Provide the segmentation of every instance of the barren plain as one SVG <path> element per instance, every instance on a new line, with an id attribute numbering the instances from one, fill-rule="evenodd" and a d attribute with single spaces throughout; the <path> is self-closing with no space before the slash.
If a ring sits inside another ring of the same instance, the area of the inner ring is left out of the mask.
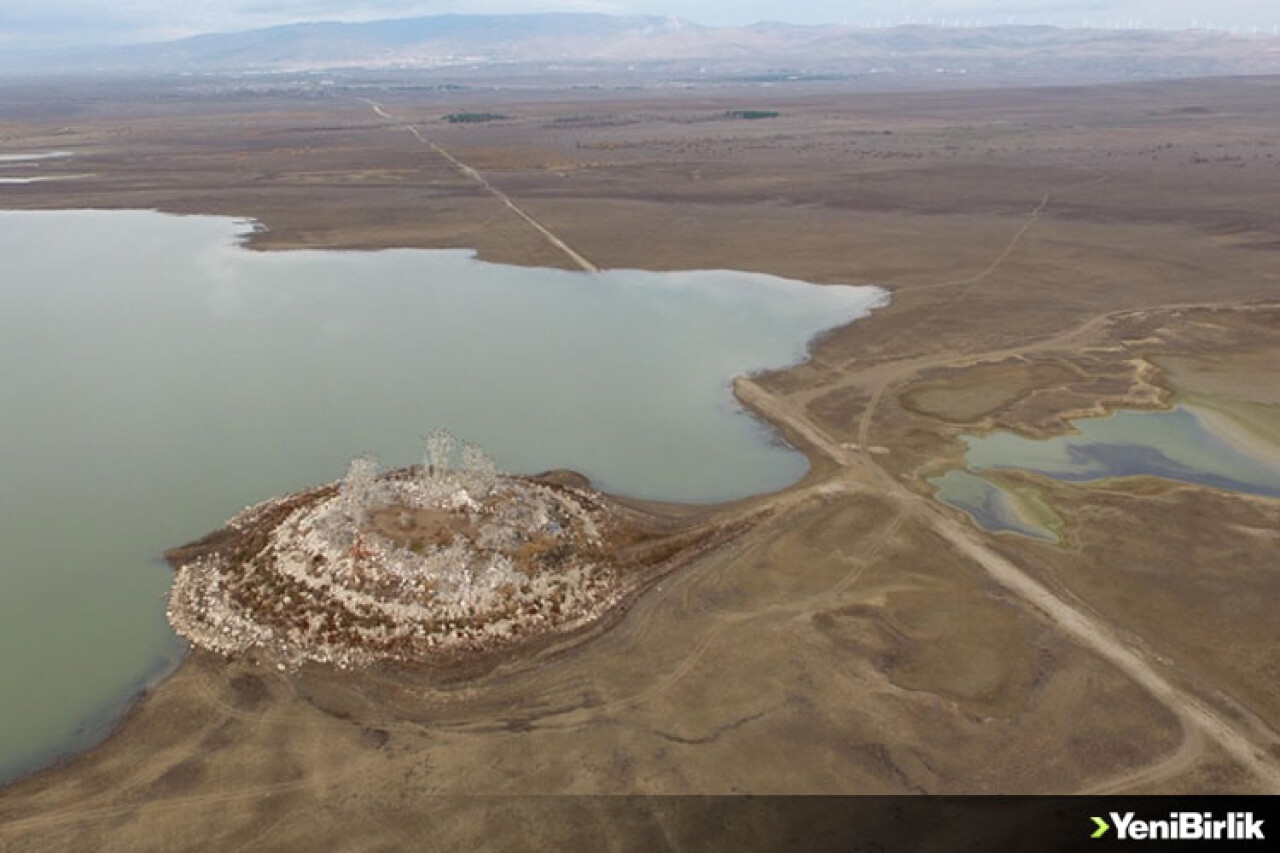
<path id="1" fill-rule="evenodd" d="M 383 668 L 338 673 L 313 665 L 288 674 L 196 651 L 93 752 L 0 790 L 0 846 L 13 850 L 336 849 L 521 849 L 608 837 L 612 849 L 647 849 L 707 835 L 729 844 L 734 832 L 656 803 L 629 812 L 621 800 L 538 797 L 542 794 L 1280 792 L 1278 503 L 1150 477 L 1080 485 L 1030 475 L 1064 521 L 1060 544 L 988 533 L 932 498 L 926 477 L 959 460 L 962 434 L 1005 428 L 1041 436 L 1068 429 L 1065 418 L 1127 406 L 1162 407 L 1174 391 L 1229 393 L 1234 399 L 1274 405 L 1280 326 L 1280 78 L 1248 78 L 1095 87 L 855 94 L 831 85 L 648 88 L 643 90 L 327 88 L 288 94 L 150 84 L 14 84 L 0 93 L 0 153 L 70 149 L 78 179 L 0 188 L 3 208 L 144 208 L 253 217 L 265 224 L 255 248 L 471 247 L 487 260 L 526 265 L 752 270 L 815 281 L 889 286 L 892 304 L 817 341 L 806 365 L 737 381 L 738 397 L 810 457 L 810 474 L 789 490 L 721 508 L 645 507 L 675 524 L 732 525 L 749 516 L 750 529 L 672 573 L 588 633 L 523 656 L 460 669 Z M 502 115 L 497 121 L 448 123 L 443 116 L 464 111 Z"/>

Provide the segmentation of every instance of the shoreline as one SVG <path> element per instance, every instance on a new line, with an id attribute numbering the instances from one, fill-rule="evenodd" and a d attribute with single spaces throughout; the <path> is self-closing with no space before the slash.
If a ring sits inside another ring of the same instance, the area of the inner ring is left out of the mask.
<path id="1" fill-rule="evenodd" d="M 797 349 L 795 359 L 777 367 L 765 367 L 727 378 L 725 385 L 731 402 L 763 430 L 762 440 L 781 443 L 805 458 L 806 470 L 796 481 L 779 488 L 714 503 L 673 502 L 603 492 L 604 497 L 636 512 L 661 514 L 685 520 L 729 518 L 732 534 L 648 574 L 642 582 L 624 591 L 619 601 L 591 619 L 563 633 L 549 632 L 513 646 L 463 653 L 456 667 L 460 671 L 477 670 L 483 671 L 530 662 L 568 652 L 609 631 L 640 598 L 669 575 L 740 534 L 749 520 L 773 514 L 767 503 L 807 490 L 828 479 L 830 461 L 826 453 L 782 422 L 776 421 L 750 399 L 738 393 L 737 380 L 778 376 L 804 369 L 812 363 L 817 349 L 831 337 L 867 318 L 871 313 L 892 304 L 893 288 L 879 285 L 834 285 L 790 279 L 815 287 L 843 286 L 878 289 L 877 298 L 855 317 L 817 331 Z M 227 657 L 195 647 L 175 631 L 173 635 L 184 643 L 185 650 L 137 682 L 119 701 L 90 715 L 96 734 L 85 741 L 87 747 L 59 750 L 55 757 L 0 783 L 0 795 L 24 783 L 70 768 L 104 749 L 140 712 L 157 691 L 191 665 L 196 657 L 227 661 Z M 152 208 L 163 215 L 230 219 L 247 227 L 231 244 L 240 249 L 270 253 L 294 251 L 426 251 L 465 252 L 479 262 L 513 266 L 504 261 L 481 260 L 478 250 L 460 248 L 440 249 L 411 246 L 348 250 L 302 249 L 251 246 L 251 238 L 270 229 L 251 217 L 227 217 L 215 214 L 172 213 Z M 329 488 L 328 484 L 308 487 L 297 493 L 268 499 L 267 503 Z M 93 212 L 113 213 L 139 209 L 68 208 Z M 785 278 L 746 270 L 716 270 L 725 272 Z M 420 665 L 427 672 L 438 672 L 434 665 L 396 664 L 412 669 Z M 183 551 L 203 541 L 198 540 L 169 550 Z M 442 669 L 447 673 L 453 667 L 446 661 Z M 573 471 L 569 475 L 591 482 Z M 670 272 L 666 270 L 638 270 L 645 272 Z M 34 211 L 17 209 L 10 212 L 26 213 Z M 222 527 L 207 536 L 217 536 Z M 446 675 L 447 684 L 455 680 Z"/>
<path id="2" fill-rule="evenodd" d="M 1207 395 L 1185 394 L 1181 405 L 1198 419 L 1209 433 L 1243 454 L 1256 459 L 1280 471 L 1280 446 L 1265 433 L 1269 430 L 1266 426 L 1259 428 L 1252 427 L 1247 420 L 1231 411 L 1233 401 L 1229 398 L 1213 398 Z M 1247 405 L 1262 405 L 1245 401 Z"/>
<path id="3" fill-rule="evenodd" d="M 0 794 L 28 780 L 65 769 L 100 749 L 120 731 L 153 693 L 181 670 L 196 649 L 174 632 L 174 637 L 185 647 L 180 653 L 160 662 L 153 672 L 140 679 L 109 707 L 93 712 L 77 730 L 77 735 L 87 728 L 93 736 L 84 735 L 83 748 L 59 749 L 46 760 L 41 760 L 28 770 L 20 770 L 13 778 L 0 779 Z"/>
<path id="4" fill-rule="evenodd" d="M 808 469 L 798 480 L 783 488 L 714 504 L 665 502 L 610 494 L 606 497 L 637 509 L 661 510 L 680 517 L 772 516 L 771 502 L 812 491 L 831 479 L 832 463 L 830 453 L 782 420 L 775 419 L 750 396 L 739 393 L 737 380 L 784 376 L 810 368 L 822 344 L 865 319 L 873 311 L 892 304 L 893 289 L 882 285 L 885 301 L 868 309 L 868 313 L 817 332 L 803 347 L 803 359 L 779 368 L 766 368 L 730 379 L 732 398 L 749 416 L 806 458 Z M 428 677 L 441 686 L 457 686 L 498 671 L 518 671 L 572 653 L 608 633 L 655 586 L 685 565 L 706 555 L 704 550 L 662 568 L 624 594 L 619 603 L 606 609 L 598 617 L 561 634 L 548 633 L 523 644 L 483 651 L 453 665 L 391 664 L 390 669 L 400 672 L 431 673 Z M 67 771 L 82 762 L 90 762 L 140 716 L 162 688 L 195 668 L 229 664 L 228 658 L 189 646 L 187 651 L 130 692 L 114 722 L 87 749 L 77 750 L 0 784 L 0 797 L 19 786 Z M 1076 420 L 1110 417 L 1122 411 L 1171 411 L 1177 408 L 1178 389 L 1170 384 L 1166 373 L 1147 361 L 1154 370 L 1155 381 L 1143 381 L 1144 388 L 1156 390 L 1156 403 L 1101 400 L 1094 409 L 1064 412 L 1060 416 L 1069 427 Z M 1033 436 L 1041 440 L 1080 431 L 1072 429 Z M 738 530 L 728 537 L 707 547 L 711 552 L 740 534 Z M 1142 379 L 1151 380 L 1152 372 L 1144 369 Z M 993 427 L 975 434 L 984 435 L 997 430 Z M 335 670 L 320 677 L 343 675 Z M 376 676 L 381 666 L 369 670 Z M 267 248 L 259 251 L 292 251 Z M 737 524 L 749 524 L 740 517 Z M 200 216 L 205 214 L 168 214 Z"/>
<path id="5" fill-rule="evenodd" d="M 0 847 L 130 850 L 166 837 L 225 850 L 265 837 L 313 847 L 410 846 L 423 825 L 449 842 L 519 840 L 495 807 L 480 805 L 482 825 L 435 807 L 434 795 L 517 792 L 606 793 L 1218 793 L 1258 791 L 1273 783 L 1222 745 L 1249 742 L 1258 756 L 1275 754 L 1264 719 L 1275 719 L 1280 693 L 1265 677 L 1277 631 L 1256 603 L 1275 599 L 1266 551 L 1274 542 L 1275 507 L 1191 489 L 1070 496 L 1071 550 L 988 535 L 920 489 L 923 467 L 949 455 L 956 426 L 901 405 L 900 393 L 941 383 L 1006 407 L 991 415 L 1032 432 L 1061 433 L 1053 413 L 1088 411 L 1131 388 L 1129 359 L 1169 351 L 1243 389 L 1265 381 L 1279 343 L 1269 244 L 1239 229 L 1272 221 L 1280 168 L 1259 161 L 1258 128 L 1276 123 L 1271 89 L 1230 81 L 1066 93 L 1048 105 L 1040 93 L 874 100 L 744 90 L 731 98 L 780 100 L 784 117 L 710 136 L 660 92 L 643 109 L 608 97 L 489 95 L 523 121 L 483 128 L 424 127 L 592 261 L 621 268 L 746 269 L 816 283 L 883 282 L 891 304 L 821 335 L 794 366 L 732 381 L 730 402 L 804 454 L 808 471 L 784 489 L 726 504 L 679 507 L 694 525 L 722 512 L 748 528 L 735 540 L 647 587 L 588 635 L 434 688 L 414 688 L 432 673 L 284 677 L 194 653 L 144 695 L 98 746 L 1 787 Z M 175 215 L 253 215 L 271 228 L 249 237 L 251 251 L 474 247 L 477 260 L 529 268 L 560 267 L 563 257 L 438 161 L 343 104 L 231 97 L 165 102 L 135 122 L 112 117 L 109 100 L 56 144 L 77 148 L 104 180 L 10 192 L 18 206 L 151 207 Z M 1204 102 L 1223 106 L 1214 141 L 1241 161 L 1187 163 L 1204 149 L 1201 118 L 1181 118 L 1180 107 Z M 471 94 L 404 92 L 388 108 L 423 122 Z M 1170 148 L 1139 152 L 1134 94 L 1159 118 Z M 25 130 L 9 144 L 35 147 L 66 123 Z M 602 120 L 589 126 L 555 120 L 587 110 Z M 1219 312 L 1266 300 L 1270 313 Z M 998 124 L 1013 109 L 1024 121 L 1015 128 Z"/>
<path id="6" fill-rule="evenodd" d="M 756 521 L 769 519 L 773 508 L 759 505 L 809 487 L 814 470 L 812 465 L 803 478 L 785 488 L 718 504 L 671 503 L 604 494 L 606 498 L 636 512 L 668 515 L 677 526 L 693 523 L 694 534 L 705 526 L 700 520 L 729 516 L 724 528 L 712 541 L 699 543 L 676 558 L 660 562 L 644 572 L 641 580 L 624 588 L 618 601 L 593 618 L 564 632 L 547 632 L 510 646 L 445 653 L 440 660 L 375 664 L 343 671 L 328 664 L 306 663 L 299 671 L 304 678 L 319 673 L 321 678 L 368 675 L 375 677 L 381 672 L 414 673 L 439 686 L 455 686 L 480 679 L 497 670 L 516 671 L 571 653 L 607 633 L 652 589 L 674 573 L 739 537 Z M 8 780 L 0 781 L 0 796 L 24 784 L 66 771 L 79 763 L 90 761 L 129 726 L 163 687 L 194 667 L 225 666 L 252 654 L 226 656 L 183 641 L 187 650 L 129 691 L 114 712 L 103 711 L 103 732 L 85 748 L 74 750 Z M 299 676 L 276 674 L 265 660 L 249 664 L 267 675 L 287 678 Z M 202 540 L 173 549 L 186 550 Z M 310 491 L 326 488 L 318 485 Z"/>

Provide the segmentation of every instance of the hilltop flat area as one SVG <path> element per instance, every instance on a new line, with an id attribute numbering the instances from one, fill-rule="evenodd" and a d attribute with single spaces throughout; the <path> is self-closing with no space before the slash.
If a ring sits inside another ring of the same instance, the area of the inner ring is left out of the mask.
<path id="1" fill-rule="evenodd" d="M 555 846 L 588 836 L 636 839 L 634 849 L 713 832 L 684 806 L 655 804 L 631 813 L 606 800 L 519 799 L 530 794 L 1280 792 L 1280 626 L 1275 619 L 1280 508 L 1275 501 L 1146 477 L 1091 486 L 1034 478 L 1063 522 L 1062 543 L 987 533 L 931 497 L 926 478 L 961 456 L 960 435 L 1001 427 L 1044 436 L 1068 430 L 1063 418 L 1125 406 L 1160 408 L 1176 390 L 1272 405 L 1280 351 L 1280 78 L 1260 77 L 1087 87 L 879 93 L 819 82 L 778 85 L 574 89 L 535 80 L 497 89 L 382 84 L 30 83 L 0 89 L 0 153 L 71 150 L 76 179 L 0 187 L 0 208 L 140 208 L 253 217 L 267 226 L 251 243 L 258 250 L 470 247 L 493 262 L 535 266 L 748 269 L 821 283 L 879 284 L 893 289 L 891 305 L 820 339 L 806 365 L 737 382 L 738 397 L 810 457 L 811 473 L 788 491 L 698 513 L 708 524 L 747 510 L 763 522 L 655 584 L 624 613 L 560 647 L 463 673 L 389 669 L 337 674 L 314 666 L 289 675 L 197 651 L 90 754 L 0 790 L 0 840 L 7 849 L 375 849 L 436 842 L 441 848 Z M 647 507 L 686 520 L 689 509 Z"/>

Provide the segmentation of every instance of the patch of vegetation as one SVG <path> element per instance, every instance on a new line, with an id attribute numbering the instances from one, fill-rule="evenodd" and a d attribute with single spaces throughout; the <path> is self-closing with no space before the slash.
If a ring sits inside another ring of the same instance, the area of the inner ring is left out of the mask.
<path id="1" fill-rule="evenodd" d="M 830 74 L 808 73 L 781 71 L 771 71 L 759 74 L 747 74 L 739 75 L 731 74 L 718 77 L 711 77 L 703 78 L 703 82 L 708 79 L 718 82 L 757 83 L 783 83 L 836 81 L 852 79 L 853 75 L 845 74 Z"/>
<path id="2" fill-rule="evenodd" d="M 398 84 L 388 87 L 398 91 L 438 91 L 455 92 L 464 91 L 471 87 L 453 83 L 442 83 L 440 84 Z"/>
<path id="3" fill-rule="evenodd" d="M 448 123 L 483 123 L 507 119 L 509 117 L 502 114 L 487 112 L 459 112 L 446 115 L 444 118 Z"/>
<path id="4" fill-rule="evenodd" d="M 765 110 L 730 110 L 725 113 L 725 117 L 731 119 L 754 120 L 776 118 L 781 114 L 777 111 Z"/>

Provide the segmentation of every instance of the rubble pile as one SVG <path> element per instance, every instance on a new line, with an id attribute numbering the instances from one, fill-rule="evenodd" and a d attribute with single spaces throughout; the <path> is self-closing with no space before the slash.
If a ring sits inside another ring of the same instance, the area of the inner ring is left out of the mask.
<path id="1" fill-rule="evenodd" d="M 423 465 L 381 474 L 372 457 L 357 457 L 340 484 L 251 507 L 233 518 L 210 546 L 178 564 L 167 615 L 174 628 L 196 646 L 227 655 L 258 651 L 286 669 L 310 660 L 345 667 L 421 659 L 439 650 L 485 648 L 551 631 L 567 631 L 595 619 L 619 600 L 622 585 L 607 558 L 606 537 L 612 521 L 606 504 L 593 491 L 502 474 L 480 450 L 440 431 L 427 438 Z"/>

